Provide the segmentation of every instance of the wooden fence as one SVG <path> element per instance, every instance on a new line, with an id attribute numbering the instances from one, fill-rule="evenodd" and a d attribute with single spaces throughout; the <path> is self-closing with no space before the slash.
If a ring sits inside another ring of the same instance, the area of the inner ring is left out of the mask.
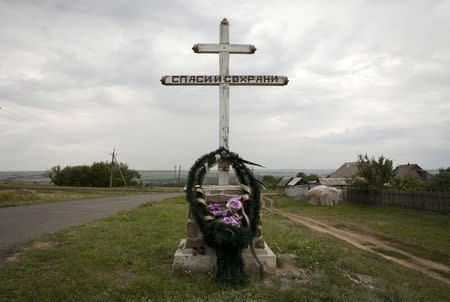
<path id="1" fill-rule="evenodd" d="M 443 192 L 401 191 L 387 190 L 380 192 L 359 192 L 347 189 L 349 190 L 343 190 L 343 199 L 347 202 L 367 204 L 375 206 L 392 206 L 408 208 L 413 208 L 421 210 L 426 210 L 444 213 L 450 213 L 450 192 Z"/>

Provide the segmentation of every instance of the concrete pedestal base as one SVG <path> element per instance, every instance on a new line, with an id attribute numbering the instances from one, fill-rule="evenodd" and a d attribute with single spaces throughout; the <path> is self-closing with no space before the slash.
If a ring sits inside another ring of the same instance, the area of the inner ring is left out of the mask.
<path id="1" fill-rule="evenodd" d="M 190 248 L 186 248 L 186 239 L 181 240 L 175 253 L 173 265 L 175 268 L 179 268 L 187 272 L 198 273 L 205 273 L 213 270 L 216 264 L 216 255 L 214 250 L 208 247 L 206 247 L 204 255 L 197 254 Z M 268 246 L 268 245 L 264 243 L 264 248 L 256 248 L 255 252 L 259 260 L 263 265 L 265 271 L 269 273 L 274 273 L 276 270 L 276 256 Z M 243 250 L 243 259 L 246 272 L 251 275 L 259 273 L 259 266 L 251 253 L 249 248 Z"/>

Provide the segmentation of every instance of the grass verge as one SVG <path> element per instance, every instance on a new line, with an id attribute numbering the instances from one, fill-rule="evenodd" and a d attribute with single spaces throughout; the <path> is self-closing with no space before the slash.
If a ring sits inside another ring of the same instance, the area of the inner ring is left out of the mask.
<path id="1" fill-rule="evenodd" d="M 276 202 L 276 207 L 313 218 L 325 219 L 330 222 L 333 222 L 335 227 L 368 234 L 388 242 L 393 245 L 419 257 L 450 265 L 450 215 L 404 208 L 368 206 L 368 205 L 345 203 L 332 206 L 314 206 L 302 201 L 295 200 L 288 197 L 280 196 L 273 196 Z"/>
<path id="2" fill-rule="evenodd" d="M 52 185 L 47 185 L 17 184 L 13 185 L 9 184 L 0 185 L 0 208 L 36 204 L 62 201 L 94 198 L 114 196 L 120 196 L 136 194 L 142 194 L 152 192 L 175 192 L 176 188 L 164 187 L 148 187 L 144 188 L 140 187 L 120 188 L 114 188 L 111 190 L 108 188 L 70 187 L 59 187 Z"/>
<path id="3" fill-rule="evenodd" d="M 248 300 L 271 301 L 445 301 L 450 294 L 450 287 L 417 272 L 389 262 L 373 254 L 362 251 L 331 237 L 313 232 L 276 215 L 264 213 L 264 228 L 266 240 L 279 258 L 280 274 L 266 279 L 264 283 L 253 278 L 246 287 L 239 287 L 216 283 L 212 274 L 198 276 L 186 275 L 172 269 L 173 254 L 180 239 L 184 237 L 187 206 L 183 197 L 167 201 L 146 204 L 132 211 L 122 213 L 84 225 L 72 227 L 56 233 L 44 236 L 16 251 L 10 262 L 0 265 L 0 301 L 244 301 Z"/>

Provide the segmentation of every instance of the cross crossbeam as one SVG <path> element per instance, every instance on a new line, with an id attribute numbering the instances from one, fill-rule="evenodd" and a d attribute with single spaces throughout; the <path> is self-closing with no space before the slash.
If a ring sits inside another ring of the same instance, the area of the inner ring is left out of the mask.
<path id="1" fill-rule="evenodd" d="M 215 53 L 226 52 L 234 54 L 254 54 L 256 50 L 257 50 L 255 46 L 250 44 L 220 44 L 202 43 L 198 43 L 200 44 L 195 44 L 192 49 L 196 53 Z"/>

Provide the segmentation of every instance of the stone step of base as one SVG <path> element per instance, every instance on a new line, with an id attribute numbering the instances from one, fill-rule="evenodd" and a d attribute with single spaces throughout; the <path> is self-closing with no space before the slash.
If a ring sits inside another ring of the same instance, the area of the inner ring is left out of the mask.
<path id="1" fill-rule="evenodd" d="M 197 253 L 191 248 L 186 248 L 186 239 L 180 240 L 180 242 L 174 256 L 173 267 L 187 273 L 204 273 L 212 271 L 216 264 L 216 255 L 214 250 L 208 247 L 204 250 L 204 254 Z M 276 257 L 268 245 L 264 241 L 264 248 L 254 249 L 258 259 L 262 264 L 265 272 L 270 273 L 275 273 L 276 269 Z M 245 270 L 249 275 L 255 275 L 259 273 L 259 265 L 249 249 L 244 249 L 243 254 L 243 258 Z"/>

